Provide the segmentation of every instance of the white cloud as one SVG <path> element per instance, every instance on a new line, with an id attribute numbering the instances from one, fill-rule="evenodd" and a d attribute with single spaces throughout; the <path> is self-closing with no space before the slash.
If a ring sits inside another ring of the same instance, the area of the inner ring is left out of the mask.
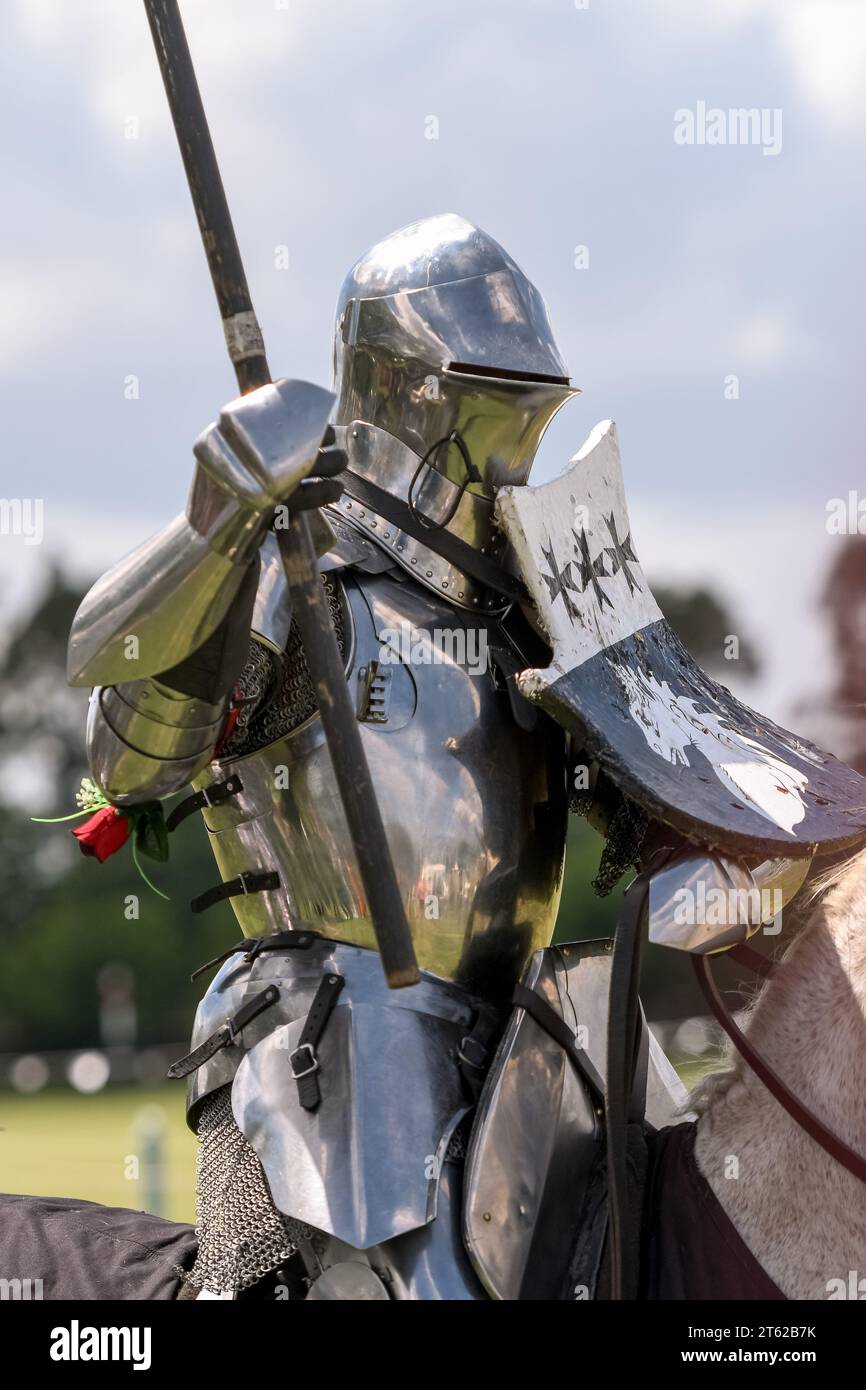
<path id="1" fill-rule="evenodd" d="M 86 106 L 106 134 L 123 140 L 123 124 L 128 116 L 137 116 L 148 138 L 173 138 L 167 118 L 165 97 L 143 4 L 111 0 L 16 0 L 15 14 L 20 42 L 35 49 L 32 62 L 56 60 L 73 66 Z M 226 103 L 233 108 L 233 119 L 243 127 L 254 114 L 256 84 L 267 78 L 268 69 L 287 61 L 298 49 L 301 29 L 316 22 L 316 8 L 293 3 L 283 11 L 272 4 L 255 8 L 237 3 L 214 4 L 212 0 L 184 0 L 182 15 L 196 70 L 208 105 Z M 234 106 L 231 96 L 243 92 L 245 99 Z"/>
<path id="2" fill-rule="evenodd" d="M 673 295 L 667 280 L 660 285 L 658 292 L 629 314 L 626 332 L 620 322 L 594 322 L 587 340 L 587 352 L 572 354 L 576 362 L 589 355 L 593 372 L 624 378 L 683 383 L 717 380 L 721 391 L 723 377 L 748 370 L 753 373 L 807 366 L 813 369 L 825 359 L 825 349 L 818 337 L 799 328 L 792 315 L 769 307 L 756 309 L 749 286 L 733 277 L 712 282 L 704 276 L 684 275 Z"/>
<path id="3" fill-rule="evenodd" d="M 777 0 L 773 7 L 777 39 L 792 68 L 794 76 L 804 96 L 832 127 L 842 130 L 858 125 L 866 111 L 866 6 L 862 0 L 783 0 Z"/>
<path id="4" fill-rule="evenodd" d="M 866 5 L 862 0 L 700 0 L 657 0 L 655 11 L 657 21 L 698 42 L 713 34 L 739 34 L 745 43 L 747 30 L 766 25 L 773 45 L 786 64 L 798 92 L 829 126 L 841 132 L 856 128 L 866 109 Z"/>
<path id="5" fill-rule="evenodd" d="M 733 336 L 731 359 L 734 363 L 755 370 L 769 369 L 792 364 L 793 360 L 814 355 L 815 344 L 799 332 L 783 314 L 767 311 L 749 314 Z"/>

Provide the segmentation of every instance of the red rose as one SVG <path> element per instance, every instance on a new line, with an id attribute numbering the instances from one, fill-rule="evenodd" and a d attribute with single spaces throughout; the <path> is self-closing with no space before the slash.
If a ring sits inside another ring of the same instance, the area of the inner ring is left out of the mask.
<path id="1" fill-rule="evenodd" d="M 103 862 L 125 844 L 130 835 L 130 823 L 129 818 L 112 805 L 101 809 L 81 825 L 71 831 L 78 840 L 81 850 L 86 856 L 96 857 L 99 862 Z"/>

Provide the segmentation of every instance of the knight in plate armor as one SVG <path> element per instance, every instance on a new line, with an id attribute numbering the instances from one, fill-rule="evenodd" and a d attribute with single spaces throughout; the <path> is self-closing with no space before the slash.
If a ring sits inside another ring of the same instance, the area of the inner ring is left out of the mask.
<path id="1" fill-rule="evenodd" d="M 602 1119 L 610 942 L 553 947 L 575 767 L 586 767 L 581 806 L 602 828 L 641 825 L 627 859 L 664 840 L 664 868 L 650 881 L 649 918 L 653 937 L 686 950 L 720 949 L 757 927 L 762 917 L 720 928 L 674 926 L 671 902 L 696 876 L 795 893 L 817 846 L 850 844 L 864 829 L 850 812 L 853 773 L 743 708 L 693 666 L 656 609 L 631 542 L 613 427 L 600 427 L 560 481 L 532 489 L 527 479 L 542 436 L 555 413 L 575 394 L 537 289 L 495 240 L 460 217 L 445 214 L 409 225 L 374 246 L 347 275 L 336 308 L 333 391 L 285 380 L 231 402 L 198 440 L 187 512 L 115 567 L 83 599 L 69 643 L 69 679 L 93 687 L 86 742 L 94 781 L 119 808 L 193 791 L 170 810 L 168 826 L 201 812 L 221 877 L 191 902 L 194 914 L 229 898 L 242 930 L 199 1005 L 190 1053 L 171 1070 L 188 1081 L 188 1121 L 199 1137 L 198 1257 L 187 1284 L 192 1294 L 229 1298 L 274 1276 L 291 1297 L 315 1299 L 561 1298 L 576 1274 L 573 1227 L 563 1217 L 595 1170 Z M 423 979 L 409 990 L 387 990 L 272 527 L 277 513 L 314 507 L 322 576 Z M 644 1025 L 640 1112 L 657 1128 L 671 1122 L 684 1093 Z"/>

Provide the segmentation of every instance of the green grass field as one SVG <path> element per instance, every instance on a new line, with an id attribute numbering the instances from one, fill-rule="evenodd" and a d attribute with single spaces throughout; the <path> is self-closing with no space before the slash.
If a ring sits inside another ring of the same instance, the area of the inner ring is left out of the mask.
<path id="1" fill-rule="evenodd" d="M 112 1205 L 144 1209 L 181 1221 L 194 1221 L 195 1139 L 185 1125 L 183 1090 L 169 1085 L 155 1088 L 109 1088 L 89 1098 L 67 1089 L 48 1090 L 31 1097 L 4 1092 L 0 1098 L 0 1190 L 13 1193 L 77 1197 Z M 685 1063 L 677 1069 L 689 1089 L 719 1061 L 715 1057 Z M 148 1137 L 157 1131 L 158 1144 Z"/>
<path id="2" fill-rule="evenodd" d="M 185 1126 L 183 1088 L 169 1087 L 108 1089 L 90 1097 L 63 1088 L 25 1097 L 4 1092 L 0 1098 L 0 1188 L 5 1192 L 77 1197 L 113 1205 L 149 1210 L 176 1220 L 194 1221 L 195 1139 Z"/>

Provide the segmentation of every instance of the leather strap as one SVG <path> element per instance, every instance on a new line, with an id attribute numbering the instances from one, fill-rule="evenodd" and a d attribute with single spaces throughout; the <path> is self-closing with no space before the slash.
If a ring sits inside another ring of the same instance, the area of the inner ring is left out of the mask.
<path id="1" fill-rule="evenodd" d="M 276 871 L 244 872 L 233 879 L 220 883 L 192 900 L 189 910 L 196 914 L 206 910 L 217 903 L 232 897 L 267 891 L 272 891 L 280 887 L 280 877 Z"/>
<path id="2" fill-rule="evenodd" d="M 448 531 L 430 531 L 417 521 L 407 503 L 392 496 L 367 479 L 346 471 L 346 492 L 407 534 L 480 583 L 511 601 L 534 606 L 526 588 L 519 579 L 509 574 L 497 563 L 465 543 Z"/>
<path id="3" fill-rule="evenodd" d="M 491 663 L 508 697 L 512 715 L 516 724 L 525 731 L 532 732 L 538 724 L 539 709 L 523 696 L 517 687 L 516 678 L 525 668 L 526 663 L 518 659 L 514 651 L 492 638 L 488 638 L 488 647 Z"/>
<path id="4" fill-rule="evenodd" d="M 632 1254 L 639 1246 L 639 1233 L 632 1229 L 629 1220 L 628 1183 L 628 1125 L 638 1119 L 635 1079 L 639 1068 L 645 1066 L 638 1044 L 642 1019 L 638 994 L 643 920 L 651 873 L 649 868 L 638 875 L 626 891 L 624 910 L 617 924 L 611 970 L 607 1038 L 606 1133 L 608 1194 L 608 1236 L 610 1259 L 610 1299 L 617 1301 L 637 1296 L 637 1272 Z"/>
<path id="5" fill-rule="evenodd" d="M 789 1089 L 785 1083 L 739 1029 L 722 998 L 712 974 L 709 955 L 692 956 L 693 967 L 701 990 L 713 1014 L 745 1061 L 780 1104 L 802 1129 L 832 1157 L 862 1182 L 866 1183 L 866 1159 L 826 1127 Z"/>
<path id="6" fill-rule="evenodd" d="M 323 1034 L 325 1027 L 345 982 L 341 975 L 330 974 L 323 977 L 314 998 L 296 1047 L 290 1057 L 290 1063 L 297 1086 L 299 1102 L 305 1110 L 314 1111 L 319 1105 L 321 1098 L 318 1074 L 320 1066 L 315 1050 Z"/>
<path id="7" fill-rule="evenodd" d="M 763 979 L 770 978 L 776 973 L 776 963 L 770 958 L 760 953 L 745 943 L 729 948 L 725 953 Z"/>
<path id="8" fill-rule="evenodd" d="M 298 949 L 308 949 L 318 937 L 313 931 L 289 931 L 270 934 L 252 939 L 246 938 L 205 963 L 191 974 L 190 981 L 194 982 L 200 975 L 216 966 L 220 965 L 236 953 L 244 952 L 244 962 L 251 964 L 259 954 L 273 950 Z"/>
<path id="9" fill-rule="evenodd" d="M 196 1070 L 224 1047 L 234 1043 L 237 1036 L 249 1022 L 279 999 L 279 991 L 276 985 L 269 985 L 266 989 L 246 1002 L 243 1006 L 204 1042 L 188 1054 L 171 1065 L 166 1075 L 171 1079 L 179 1079 L 187 1076 Z"/>
<path id="10" fill-rule="evenodd" d="M 595 1105 L 603 1107 L 605 1097 L 603 1081 L 584 1050 L 578 1046 L 575 1035 L 554 1008 L 538 993 L 519 983 L 515 986 L 512 1002 L 526 1011 L 540 1027 L 563 1049 L 587 1084 Z"/>
<path id="11" fill-rule="evenodd" d="M 207 807 L 220 805 L 243 790 L 243 785 L 240 778 L 236 773 L 223 782 L 214 784 L 186 798 L 175 806 L 167 817 L 165 822 L 167 831 L 172 832 L 184 820 L 196 811 Z"/>
<path id="12" fill-rule="evenodd" d="M 649 1058 L 649 1042 L 650 1034 L 643 1010 L 642 1005 L 638 999 L 638 1028 L 636 1042 L 636 1050 L 629 1113 L 629 1118 L 632 1123 L 646 1124 L 645 1116 Z"/>
<path id="13" fill-rule="evenodd" d="M 473 1102 L 478 1100 L 488 1068 L 490 1045 L 500 1023 L 499 1011 L 481 1005 L 469 1033 L 462 1038 L 457 1051 L 458 1068 L 469 1095 Z"/>

